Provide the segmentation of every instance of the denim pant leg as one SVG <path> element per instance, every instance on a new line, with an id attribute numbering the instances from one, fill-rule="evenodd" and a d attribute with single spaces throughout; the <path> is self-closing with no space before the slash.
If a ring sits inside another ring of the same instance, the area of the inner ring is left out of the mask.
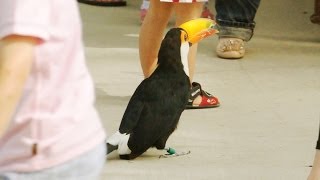
<path id="1" fill-rule="evenodd" d="M 254 19 L 261 0 L 215 0 L 215 8 L 217 13 L 216 20 L 219 26 L 220 34 L 219 32 L 219 37 L 233 37 L 240 38 L 246 41 L 249 41 L 253 35 L 253 32 L 255 25 Z"/>

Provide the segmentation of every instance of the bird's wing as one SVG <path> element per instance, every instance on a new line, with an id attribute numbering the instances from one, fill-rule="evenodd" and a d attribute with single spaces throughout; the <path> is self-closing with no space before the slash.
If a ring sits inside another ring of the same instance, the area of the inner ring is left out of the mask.
<path id="1" fill-rule="evenodd" d="M 124 113 L 119 129 L 119 132 L 128 134 L 129 133 L 134 129 L 140 118 L 140 115 L 144 107 L 144 100 L 143 98 L 145 86 L 145 80 L 141 82 L 141 83 L 137 88 L 131 98 Z"/>

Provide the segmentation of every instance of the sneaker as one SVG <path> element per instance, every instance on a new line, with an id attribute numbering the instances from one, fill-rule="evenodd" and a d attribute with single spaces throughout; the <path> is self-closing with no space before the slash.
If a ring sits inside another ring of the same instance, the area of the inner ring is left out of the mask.
<path id="1" fill-rule="evenodd" d="M 245 53 L 244 42 L 242 39 L 236 38 L 220 38 L 216 50 L 217 56 L 222 58 L 229 59 L 238 59 L 243 57 Z"/>

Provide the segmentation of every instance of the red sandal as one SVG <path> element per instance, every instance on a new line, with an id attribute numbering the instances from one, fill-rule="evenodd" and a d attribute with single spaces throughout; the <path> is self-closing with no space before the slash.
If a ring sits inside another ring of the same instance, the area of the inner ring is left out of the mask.
<path id="1" fill-rule="evenodd" d="M 126 1 L 124 0 L 78 0 L 78 2 L 87 4 L 91 5 L 104 6 L 126 6 Z"/>
<path id="2" fill-rule="evenodd" d="M 191 92 L 190 90 L 190 95 L 186 109 L 195 109 L 212 108 L 219 107 L 220 105 L 218 98 L 203 90 L 202 89 L 200 84 L 196 82 L 193 82 L 192 85 Z M 194 101 L 199 95 L 202 96 L 202 100 L 200 104 L 198 105 L 194 105 L 193 103 Z"/>

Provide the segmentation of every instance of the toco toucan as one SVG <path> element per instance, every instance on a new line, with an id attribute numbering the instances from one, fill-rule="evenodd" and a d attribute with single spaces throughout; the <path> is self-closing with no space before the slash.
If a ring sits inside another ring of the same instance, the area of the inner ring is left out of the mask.
<path id="1" fill-rule="evenodd" d="M 169 137 L 177 127 L 181 114 L 184 110 L 188 101 L 190 88 L 191 88 L 189 76 L 188 56 L 189 48 L 192 44 L 191 38 L 198 41 L 214 32 L 207 29 L 210 27 L 200 28 L 196 33 L 203 30 L 201 37 L 194 38 L 194 32 L 192 32 L 193 38 L 189 37 L 188 31 L 188 27 L 185 28 L 177 27 L 169 30 L 162 41 L 158 55 L 157 67 L 150 77 L 143 80 L 136 89 L 129 102 L 125 111 L 118 131 L 107 140 L 108 154 L 117 148 L 121 159 L 134 159 L 143 153 L 151 147 L 155 147 L 161 150 L 166 148 L 166 142 Z"/>

